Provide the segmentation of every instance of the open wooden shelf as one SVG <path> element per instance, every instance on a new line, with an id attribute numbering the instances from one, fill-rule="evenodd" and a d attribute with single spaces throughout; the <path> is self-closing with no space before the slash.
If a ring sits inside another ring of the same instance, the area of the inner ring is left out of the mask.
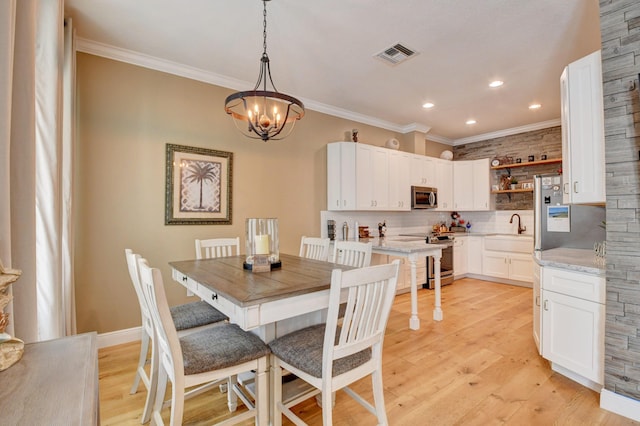
<path id="1" fill-rule="evenodd" d="M 518 193 L 533 192 L 533 188 L 520 188 L 522 189 L 506 190 L 492 190 L 491 193 L 494 194 L 498 194 L 507 193 L 509 194 L 514 193 Z"/>
<path id="2" fill-rule="evenodd" d="M 543 165 L 547 164 L 560 163 L 562 162 L 562 158 L 554 158 L 556 159 L 551 159 L 535 161 L 528 162 L 516 163 L 506 164 L 497 166 L 493 166 L 490 168 L 494 170 L 501 169 L 506 169 L 519 167 L 532 166 Z"/>

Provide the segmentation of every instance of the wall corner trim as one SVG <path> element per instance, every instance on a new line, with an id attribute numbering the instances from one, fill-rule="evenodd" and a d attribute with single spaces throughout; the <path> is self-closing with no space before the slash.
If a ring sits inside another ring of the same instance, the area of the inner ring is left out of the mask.
<path id="1" fill-rule="evenodd" d="M 623 416 L 636 421 L 640 421 L 640 401 L 628 397 L 603 389 L 600 396 L 600 406 L 601 408 Z"/>

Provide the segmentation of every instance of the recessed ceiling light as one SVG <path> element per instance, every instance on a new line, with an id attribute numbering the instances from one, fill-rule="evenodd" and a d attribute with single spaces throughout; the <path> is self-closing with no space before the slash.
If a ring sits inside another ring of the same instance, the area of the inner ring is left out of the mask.
<path id="1" fill-rule="evenodd" d="M 430 102 L 427 102 L 422 105 L 423 108 L 428 109 L 433 108 L 434 106 L 434 104 Z"/>
<path id="2" fill-rule="evenodd" d="M 472 119 L 470 119 L 466 121 L 467 126 L 468 125 L 471 125 L 476 124 L 476 120 Z"/>
<path id="3" fill-rule="evenodd" d="M 490 87 L 494 88 L 502 86 L 504 83 L 505 82 L 498 80 L 494 80 L 496 81 L 492 81 L 489 85 Z"/>
<path id="4" fill-rule="evenodd" d="M 532 110 L 539 109 L 541 108 L 541 104 L 535 103 L 533 104 L 531 104 L 528 108 Z"/>

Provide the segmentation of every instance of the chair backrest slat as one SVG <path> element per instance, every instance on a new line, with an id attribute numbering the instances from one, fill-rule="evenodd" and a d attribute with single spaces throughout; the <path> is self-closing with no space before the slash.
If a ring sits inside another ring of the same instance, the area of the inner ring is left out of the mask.
<path id="1" fill-rule="evenodd" d="M 183 374 L 181 369 L 176 370 L 173 365 L 183 365 L 182 353 L 177 332 L 173 321 L 164 289 L 163 279 L 160 270 L 156 268 L 151 268 L 146 260 L 142 258 L 138 260 L 138 265 L 141 285 L 147 299 L 156 333 L 155 335 L 157 340 L 159 358 L 159 362 L 165 367 L 165 371 L 169 374 L 173 383 L 181 383 L 181 381 L 176 382 L 175 374 Z"/>
<path id="2" fill-rule="evenodd" d="M 125 253 L 129 275 L 135 290 L 138 299 L 142 320 L 142 326 L 147 334 L 148 335 L 153 337 L 154 332 L 152 319 L 147 300 L 140 281 L 138 265 L 138 261 L 141 257 L 140 255 L 135 253 L 130 249 L 125 249 Z"/>
<path id="3" fill-rule="evenodd" d="M 334 245 L 334 257 L 333 261 L 338 264 L 360 268 L 369 266 L 371 261 L 372 243 L 368 242 L 369 243 L 350 241 L 336 241 Z"/>
<path id="4" fill-rule="evenodd" d="M 329 238 L 323 238 L 302 236 L 301 241 L 300 247 L 299 256 L 316 260 L 327 261 L 328 259 L 330 240 Z"/>
<path id="5" fill-rule="evenodd" d="M 204 259 L 224 257 L 235 256 L 240 254 L 240 244 L 239 237 L 233 238 L 218 238 L 201 240 L 195 239 L 196 257 L 198 259 Z"/>
<path id="6" fill-rule="evenodd" d="M 333 360 L 348 356 L 368 348 L 380 353 L 386 327 L 395 294 L 399 270 L 400 260 L 396 260 L 390 264 L 366 267 L 345 271 L 338 269 L 333 270 L 330 292 L 330 299 L 325 332 L 323 356 L 323 377 L 332 377 L 332 371 Z M 340 300 L 343 290 L 347 290 L 346 311 L 339 328 L 338 321 Z"/>

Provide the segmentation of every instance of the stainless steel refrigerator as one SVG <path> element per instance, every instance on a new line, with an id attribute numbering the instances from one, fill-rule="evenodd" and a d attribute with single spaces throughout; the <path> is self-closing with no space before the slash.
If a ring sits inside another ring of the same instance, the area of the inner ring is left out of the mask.
<path id="1" fill-rule="evenodd" d="M 562 176 L 555 174 L 534 176 L 534 250 L 546 250 L 559 247 L 570 248 L 593 249 L 594 243 L 604 241 L 606 236 L 604 227 L 606 210 L 604 206 L 593 206 L 569 204 L 562 204 Z"/>

